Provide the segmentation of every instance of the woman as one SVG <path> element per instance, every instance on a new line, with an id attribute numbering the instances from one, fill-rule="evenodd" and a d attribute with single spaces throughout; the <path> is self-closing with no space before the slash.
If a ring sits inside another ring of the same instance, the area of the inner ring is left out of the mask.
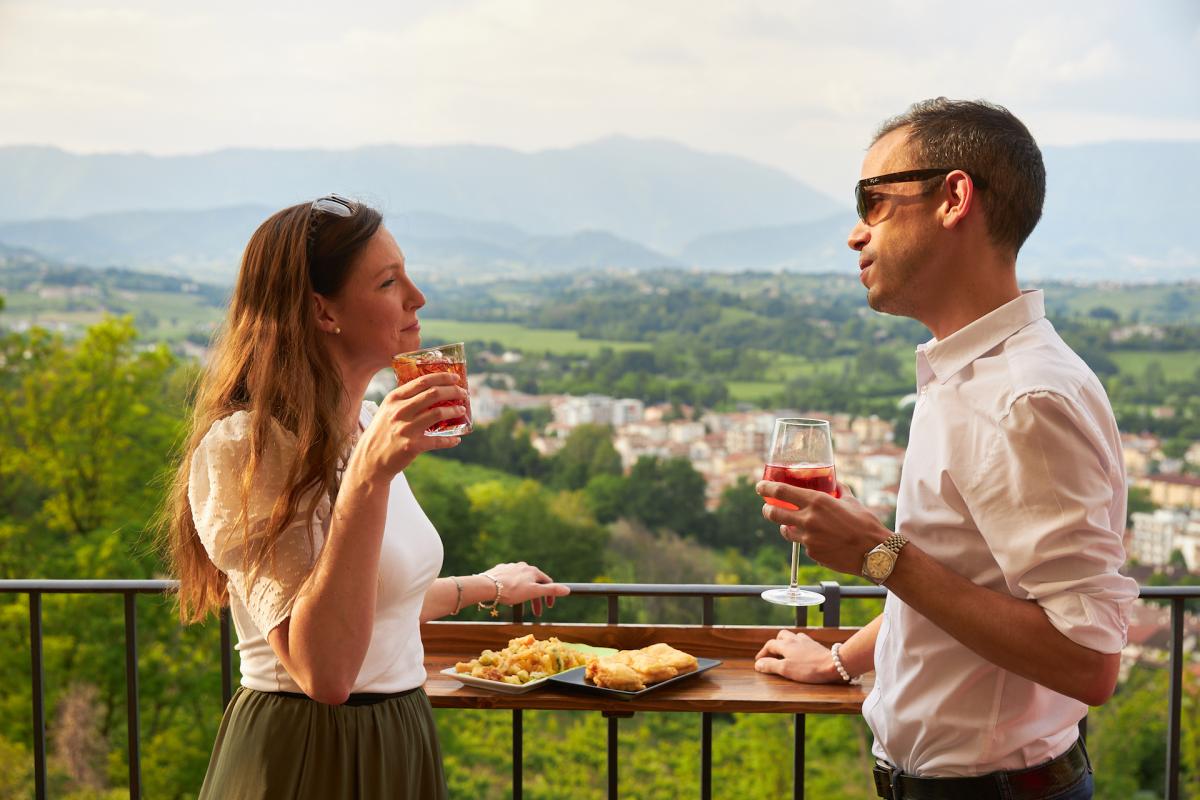
<path id="1" fill-rule="evenodd" d="M 428 374 L 395 389 L 378 405 L 360 402 L 374 373 L 389 366 L 392 354 L 420 348 L 417 313 L 426 300 L 405 272 L 404 257 L 376 210 L 335 195 L 279 211 L 260 226 L 247 245 L 226 324 L 199 389 L 190 441 L 179 468 L 169 512 L 167 549 L 179 582 L 181 619 L 194 623 L 228 603 L 238 634 L 242 681 L 223 719 L 200 797 L 215 800 L 262 798 L 445 798 L 439 747 L 427 696 L 419 622 L 455 613 L 464 605 L 532 602 L 535 613 L 569 590 L 526 563 L 497 565 L 482 575 L 436 579 L 442 563 L 442 543 L 408 487 L 403 471 L 422 452 L 456 446 L 460 439 L 425 436 L 431 424 L 465 413 L 466 388 L 451 373 Z"/>

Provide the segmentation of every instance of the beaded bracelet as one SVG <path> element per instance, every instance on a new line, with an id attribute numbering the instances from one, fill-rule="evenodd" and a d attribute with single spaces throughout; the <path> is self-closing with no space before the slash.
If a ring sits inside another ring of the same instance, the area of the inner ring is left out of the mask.
<path id="1" fill-rule="evenodd" d="M 488 603 L 483 601 L 477 602 L 477 608 L 488 611 L 493 618 L 500 616 L 496 605 L 499 603 L 503 585 L 501 581 L 485 572 L 479 575 L 486 577 L 494 582 L 496 587 L 496 596 Z"/>
<path id="2" fill-rule="evenodd" d="M 834 665 L 841 678 L 848 683 L 852 683 L 852 678 L 844 666 L 838 652 L 842 644 L 841 642 L 832 644 L 831 650 L 831 654 Z"/>

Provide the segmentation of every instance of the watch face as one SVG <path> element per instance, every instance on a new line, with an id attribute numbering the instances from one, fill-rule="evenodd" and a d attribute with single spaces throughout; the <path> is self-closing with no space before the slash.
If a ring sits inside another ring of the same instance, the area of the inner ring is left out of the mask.
<path id="1" fill-rule="evenodd" d="M 887 551 L 872 551 L 867 555 L 866 572 L 873 577 L 881 577 L 886 575 L 892 567 L 894 562 L 894 555 Z"/>

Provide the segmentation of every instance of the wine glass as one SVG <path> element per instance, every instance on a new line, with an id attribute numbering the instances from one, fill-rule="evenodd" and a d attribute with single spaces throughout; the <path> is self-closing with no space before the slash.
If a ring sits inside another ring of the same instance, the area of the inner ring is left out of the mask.
<path id="1" fill-rule="evenodd" d="M 840 496 L 836 481 L 829 421 L 803 418 L 783 418 L 776 420 L 771 445 L 763 475 L 764 480 L 779 482 L 802 488 L 825 492 L 835 497 Z M 800 589 L 798 585 L 799 543 L 792 542 L 790 583 L 787 588 L 775 588 L 764 591 L 761 596 L 770 603 L 790 606 L 805 606 L 822 604 L 825 599 L 822 594 Z M 767 504 L 796 511 L 798 507 L 780 499 L 765 497 Z"/>

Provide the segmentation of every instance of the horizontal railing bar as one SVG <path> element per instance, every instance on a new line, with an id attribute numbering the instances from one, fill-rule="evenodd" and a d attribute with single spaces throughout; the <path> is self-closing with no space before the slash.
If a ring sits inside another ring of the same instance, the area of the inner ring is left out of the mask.
<path id="1" fill-rule="evenodd" d="M 593 583 L 565 583 L 571 590 L 573 594 L 599 596 L 611 595 L 632 596 L 725 597 L 758 597 L 765 590 L 778 587 L 778 585 L 727 585 L 705 584 L 625 584 Z M 887 589 L 877 586 L 851 586 L 841 585 L 842 597 L 885 597 Z M 800 587 L 821 593 L 823 587 L 816 585 Z"/>
<path id="2" fill-rule="evenodd" d="M 145 593 L 149 594 L 175 591 L 178 587 L 178 582 L 173 580 L 102 580 L 26 579 L 0 579 L 0 593 L 7 593 L 37 591 L 47 593 L 88 594 L 97 593 Z"/>
<path id="3" fill-rule="evenodd" d="M 1200 586 L 1140 586 L 1140 598 L 1163 599 L 1179 599 L 1200 598 Z"/>
<path id="4" fill-rule="evenodd" d="M 778 587 L 773 585 L 657 584 L 579 583 L 565 583 L 574 594 L 588 596 L 612 596 L 745 597 L 757 596 L 764 590 Z M 108 593 L 161 593 L 175 591 L 179 582 L 172 580 L 86 580 L 64 579 L 0 579 L 0 594 L 31 592 L 77 594 Z M 1141 599 L 1200 599 L 1200 586 L 1140 586 Z M 886 587 L 837 584 L 842 598 L 870 598 L 886 596 Z M 821 593 L 822 586 L 803 587 Z"/>

